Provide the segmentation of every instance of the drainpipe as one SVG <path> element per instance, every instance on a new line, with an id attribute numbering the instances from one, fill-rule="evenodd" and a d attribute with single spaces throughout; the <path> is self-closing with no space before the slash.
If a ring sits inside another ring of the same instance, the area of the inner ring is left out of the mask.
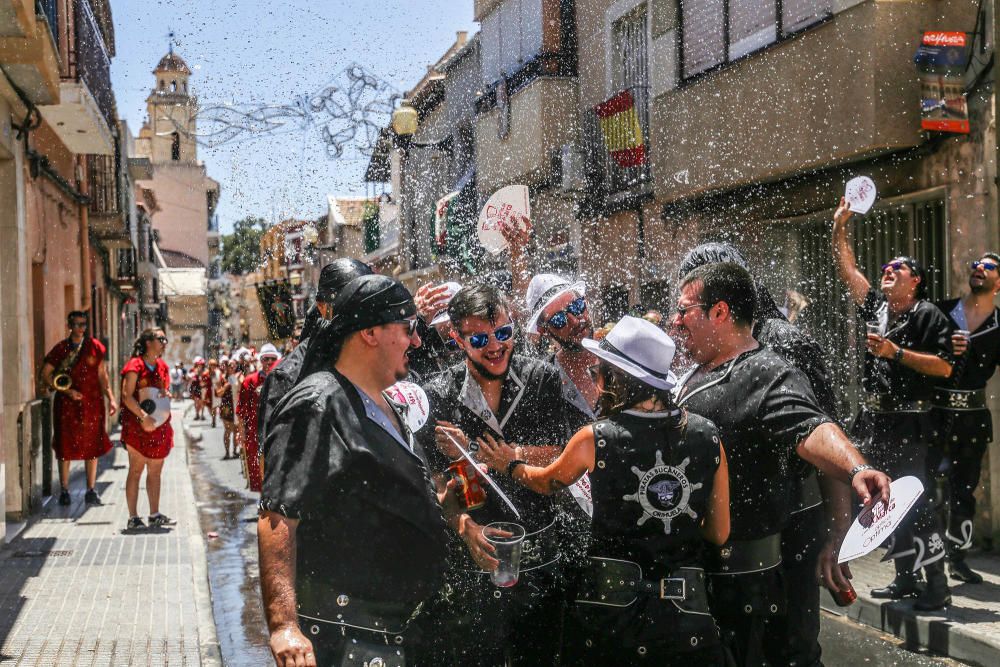
<path id="1" fill-rule="evenodd" d="M 81 264 L 81 273 L 83 285 L 81 292 L 81 310 L 87 311 L 91 310 L 91 289 L 92 279 L 90 265 L 89 213 L 89 203 L 80 203 L 79 208 L 81 241 L 80 242 Z M 82 185 L 85 174 L 85 156 L 77 156 L 76 161 L 77 190 L 82 190 Z M 89 194 L 89 182 L 86 190 Z"/>

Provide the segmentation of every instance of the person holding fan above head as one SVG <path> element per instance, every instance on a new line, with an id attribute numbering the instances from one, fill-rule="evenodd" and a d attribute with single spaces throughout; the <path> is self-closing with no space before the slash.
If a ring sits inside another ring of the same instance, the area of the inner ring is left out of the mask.
<path id="1" fill-rule="evenodd" d="M 71 333 L 46 355 L 40 375 L 43 386 L 57 391 L 53 407 L 53 420 L 54 430 L 53 445 L 59 464 L 60 490 L 59 505 L 71 505 L 68 484 L 70 461 L 84 460 L 87 486 L 85 501 L 89 506 L 102 504 L 96 488 L 97 459 L 108 452 L 112 446 L 105 427 L 105 396 L 108 400 L 107 409 L 109 415 L 116 414 L 117 404 L 111 389 L 105 360 L 107 348 L 88 334 L 88 314 L 83 311 L 72 311 L 66 319 Z"/>
<path id="2" fill-rule="evenodd" d="M 704 540 L 721 546 L 729 535 L 729 485 L 727 459 L 717 430 L 711 422 L 676 406 L 669 391 L 677 382 L 670 370 L 676 348 L 671 338 L 657 326 L 640 318 L 624 317 L 601 342 L 586 338 L 581 343 L 596 359 L 590 370 L 599 393 L 600 420 L 577 431 L 557 460 L 546 466 L 532 466 L 518 459 L 515 449 L 487 434 L 479 440 L 479 460 L 537 493 L 547 494 L 567 487 L 589 472 L 593 501 L 589 564 L 583 573 L 566 634 L 564 664 L 599 665 L 632 663 L 643 660 L 662 665 L 724 665 L 724 653 L 708 605 L 705 574 L 702 563 Z"/>
<path id="3" fill-rule="evenodd" d="M 140 480 L 144 469 L 147 473 L 146 484 L 149 507 L 149 527 L 173 526 L 176 522 L 159 511 L 161 475 L 165 458 L 173 447 L 173 434 L 168 406 L 162 422 L 158 423 L 156 398 L 169 396 L 169 367 L 161 358 L 168 341 L 161 329 L 145 329 L 134 343 L 132 357 L 122 370 L 122 430 L 121 439 L 127 449 L 129 457 L 129 470 L 126 481 L 126 498 L 129 514 L 127 530 L 139 530 L 147 527 L 138 514 L 137 504 Z"/>
<path id="4" fill-rule="evenodd" d="M 928 300 L 927 273 L 915 258 L 900 255 L 883 264 L 878 290 L 874 288 L 858 268 L 846 227 L 853 213 L 842 198 L 833 220 L 832 249 L 839 276 L 856 305 L 867 330 L 863 383 L 865 394 L 863 406 L 853 425 L 853 433 L 873 460 L 894 477 L 913 476 L 921 480 L 926 491 L 889 540 L 886 558 L 894 560 L 896 576 L 887 586 L 872 590 L 872 597 L 883 599 L 918 597 L 913 608 L 922 611 L 938 610 L 950 603 L 951 597 L 944 566 L 945 544 L 939 516 L 930 503 L 935 495 L 927 475 L 928 448 L 935 434 L 935 421 L 931 414 L 934 385 L 951 376 L 949 328 L 946 316 Z M 918 576 L 922 568 L 928 580 L 922 590 Z"/>
<path id="5" fill-rule="evenodd" d="M 979 484 L 983 457 L 988 445 L 993 439 L 993 425 L 990 411 L 986 408 L 986 385 L 1000 363 L 1000 310 L 995 305 L 995 300 L 1000 291 L 1000 254 L 988 252 L 971 263 L 968 281 L 969 293 L 961 298 L 937 302 L 937 307 L 948 317 L 952 332 L 952 342 L 955 358 L 955 370 L 950 381 L 939 384 L 934 395 L 935 413 L 939 425 L 937 446 L 931 451 L 945 459 L 944 471 L 948 481 L 947 558 L 951 577 L 967 583 L 982 583 L 982 576 L 971 569 L 965 561 L 965 551 L 971 547 L 976 503 L 974 492 Z"/>

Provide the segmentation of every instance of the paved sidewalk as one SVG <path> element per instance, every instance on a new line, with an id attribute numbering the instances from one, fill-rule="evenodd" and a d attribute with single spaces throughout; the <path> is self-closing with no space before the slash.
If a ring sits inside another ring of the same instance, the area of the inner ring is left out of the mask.
<path id="1" fill-rule="evenodd" d="M 1000 665 L 1000 558 L 995 554 L 972 553 L 966 558 L 971 567 L 984 576 L 984 583 L 977 585 L 966 584 L 950 579 L 953 603 L 942 612 L 916 613 L 912 608 L 912 600 L 893 601 L 875 600 L 870 595 L 871 589 L 885 585 L 894 577 L 894 568 L 891 562 L 880 563 L 884 550 L 878 549 L 870 555 L 851 563 L 858 600 L 846 609 L 837 607 L 824 590 L 821 600 L 824 608 L 901 638 L 910 646 L 927 648 L 935 653 L 973 664 L 987 666 Z"/>
<path id="2" fill-rule="evenodd" d="M 71 482 L 73 505 L 61 508 L 54 497 L 37 520 L 0 552 L 0 663 L 29 667 L 148 665 L 213 667 L 221 665 L 209 597 L 205 555 L 187 463 L 188 454 L 179 411 L 174 410 L 175 448 L 165 461 L 160 510 L 179 521 L 174 527 L 135 534 L 122 534 L 127 517 L 124 493 L 128 454 L 118 444 L 100 463 L 97 486 L 105 505 L 87 508 L 83 501 L 85 486 L 81 464 L 75 464 Z M 138 508 L 144 517 L 148 512 L 143 476 Z"/>

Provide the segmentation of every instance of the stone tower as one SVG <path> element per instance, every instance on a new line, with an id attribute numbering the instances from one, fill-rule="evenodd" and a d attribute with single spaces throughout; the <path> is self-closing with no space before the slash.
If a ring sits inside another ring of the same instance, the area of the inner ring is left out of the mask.
<path id="1" fill-rule="evenodd" d="M 197 163 L 197 147 L 195 139 L 196 121 L 195 114 L 197 101 L 190 91 L 189 85 L 190 69 L 182 58 L 171 50 L 159 62 L 153 72 L 155 78 L 154 86 L 147 99 L 147 120 L 140 133 L 140 140 L 147 144 L 144 148 L 154 164 L 172 163 L 193 164 Z"/>

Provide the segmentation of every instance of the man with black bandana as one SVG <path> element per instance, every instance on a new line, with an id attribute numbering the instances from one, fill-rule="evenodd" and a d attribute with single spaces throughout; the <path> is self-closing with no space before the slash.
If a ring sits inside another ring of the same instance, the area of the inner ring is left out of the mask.
<path id="1" fill-rule="evenodd" d="M 436 497 L 424 452 L 407 427 L 405 406 L 390 402 L 382 391 L 409 374 L 407 352 L 421 343 L 415 332 L 415 305 L 406 288 L 389 277 L 361 276 L 347 285 L 333 303 L 334 317 L 330 325 L 336 335 L 314 343 L 332 342 L 331 365 L 300 380 L 279 405 L 268 427 L 268 449 L 258 525 L 262 595 L 271 636 L 270 647 L 278 665 L 313 666 L 379 664 L 396 667 L 406 664 L 414 639 L 410 623 L 423 603 L 440 588 L 447 555 L 447 526 L 440 505 L 446 494 Z"/>
<path id="2" fill-rule="evenodd" d="M 352 280 L 360 276 L 373 274 L 371 268 L 358 260 L 351 258 L 340 258 L 325 265 L 321 271 L 317 286 L 316 303 L 308 313 L 300 335 L 300 340 L 295 349 L 281 360 L 268 375 L 261 389 L 256 428 L 259 443 L 266 443 L 266 422 L 279 403 L 297 381 L 310 346 L 310 339 L 332 318 L 333 312 L 331 305 L 340 290 Z"/>
<path id="3" fill-rule="evenodd" d="M 428 611 L 424 633 L 434 645 L 422 662 L 435 665 L 493 665 L 512 660 L 514 664 L 535 665 L 553 664 L 557 659 L 564 597 L 563 570 L 569 548 L 583 549 L 564 529 L 578 516 L 564 507 L 574 502 L 565 492 L 551 496 L 538 495 L 513 481 L 506 473 L 492 476 L 520 512 L 520 520 L 485 482 L 486 504 L 460 516 L 453 525 L 465 544 L 454 540 L 446 592 Z M 477 438 L 490 434 L 517 448 L 519 458 L 543 466 L 555 459 L 571 435 L 558 371 L 549 364 L 513 353 L 515 330 L 506 301 L 498 289 L 485 285 L 470 285 L 455 294 L 448 308 L 455 337 L 466 358 L 425 385 L 435 430 L 423 429 L 419 436 L 430 457 L 432 469 L 440 481 L 451 463 L 461 456 L 452 438 L 472 453 L 478 450 Z M 510 521 L 523 525 L 527 536 L 522 549 L 520 580 L 513 588 L 495 588 L 488 573 L 498 565 L 483 537 L 483 527 L 494 521 Z"/>
<path id="4" fill-rule="evenodd" d="M 900 256 L 883 265 L 879 290 L 873 289 L 867 278 L 859 271 L 846 226 L 853 214 L 843 198 L 834 215 L 832 243 L 839 276 L 858 308 L 858 316 L 869 330 L 867 334 L 863 383 L 865 402 L 853 426 L 851 433 L 862 440 L 862 446 L 877 463 L 895 477 L 914 476 L 921 480 L 926 491 L 890 539 L 886 557 L 894 560 L 896 576 L 886 587 L 872 590 L 873 598 L 896 599 L 917 595 L 913 608 L 919 611 L 939 610 L 952 600 L 944 569 L 945 548 L 939 517 L 931 504 L 933 489 L 928 474 L 928 447 L 935 436 L 935 421 L 930 413 L 935 384 L 951 375 L 948 319 L 926 299 L 927 277 L 922 265 L 912 257 Z M 928 583 L 922 591 L 917 577 L 922 567 Z"/>
<path id="5" fill-rule="evenodd" d="M 819 587 L 814 584 L 821 558 L 827 561 L 823 566 L 828 568 L 839 545 L 836 534 L 828 535 L 827 511 L 848 504 L 850 491 L 846 485 L 818 474 L 815 468 L 800 459 L 796 462 L 797 474 L 789 476 L 787 487 L 791 497 L 789 521 L 782 531 L 782 558 L 787 614 L 771 620 L 775 636 L 783 637 L 783 641 L 771 643 L 768 659 L 773 664 L 793 664 L 802 667 L 821 664 Z M 825 359 L 824 351 L 812 337 L 789 322 L 778 308 L 767 288 L 755 279 L 757 301 L 752 332 L 754 338 L 806 375 L 819 407 L 826 415 L 835 419 L 836 403 L 832 375 Z M 688 252 L 680 264 L 678 277 L 681 281 L 692 271 L 706 264 L 732 262 L 749 271 L 749 263 L 737 248 L 727 243 L 711 242 L 699 245 Z"/>
<path id="6" fill-rule="evenodd" d="M 786 613 L 781 558 L 781 532 L 787 523 L 791 509 L 786 487 L 799 457 L 818 468 L 825 475 L 849 483 L 867 505 L 877 496 L 889 498 L 889 478 L 868 466 L 838 426 L 820 408 L 805 376 L 774 352 L 761 346 L 751 335 L 757 296 L 751 276 L 734 263 L 715 263 L 697 268 L 683 280 L 676 312 L 671 323 L 671 334 L 697 364 L 678 384 L 678 404 L 716 423 L 729 458 L 731 489 L 731 531 L 729 541 L 715 551 L 715 561 L 710 579 L 710 600 L 724 640 L 739 665 L 756 666 L 767 662 L 769 647 L 786 641 L 773 621 Z M 826 586 L 833 590 L 847 590 L 849 569 L 827 563 L 822 574 Z M 850 509 L 838 507 L 832 517 L 839 522 Z"/>
<path id="7" fill-rule="evenodd" d="M 951 381 L 937 388 L 934 401 L 939 433 L 938 445 L 932 449 L 932 456 L 944 457 L 948 483 L 947 559 L 952 577 L 967 583 L 982 583 L 982 576 L 971 570 L 965 561 L 965 551 L 971 547 L 976 500 L 974 493 L 979 484 L 983 456 L 994 435 L 991 414 L 986 405 L 985 386 L 1000 364 L 1000 311 L 993 305 L 1000 290 L 1000 255 L 988 252 L 972 263 L 969 278 L 969 293 L 961 298 L 942 301 L 935 304 L 949 319 L 955 358 L 955 369 Z"/>

